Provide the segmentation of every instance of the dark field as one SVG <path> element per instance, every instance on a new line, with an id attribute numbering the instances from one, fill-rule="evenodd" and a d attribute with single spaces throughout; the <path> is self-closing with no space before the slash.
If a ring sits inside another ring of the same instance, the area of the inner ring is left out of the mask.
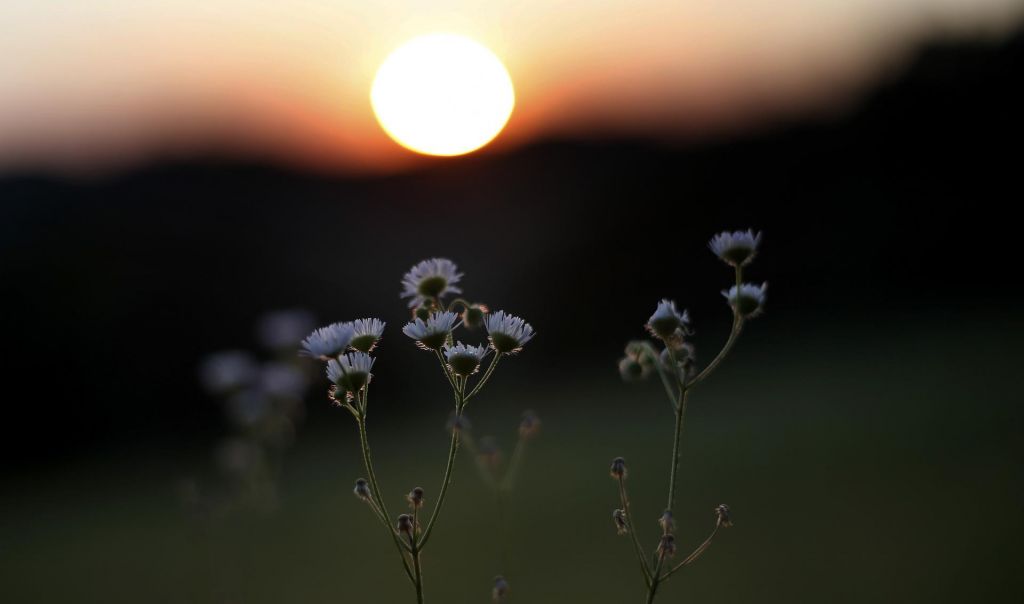
<path id="1" fill-rule="evenodd" d="M 1020 318 L 991 315 L 971 320 L 951 314 L 833 324 L 774 320 L 751 324 L 733 359 L 693 395 L 684 441 L 678 524 L 682 551 L 695 547 L 712 525 L 715 504 L 730 503 L 736 527 L 722 532 L 703 559 L 671 580 L 664 593 L 667 602 L 990 602 L 1015 600 L 1024 587 L 1017 571 L 1024 490 L 1020 472 L 1022 415 L 1014 376 L 1022 343 Z M 176 480 L 210 463 L 201 445 L 109 450 L 47 472 L 18 476 L 7 483 L 2 530 L 4 550 L 21 552 L 0 566 L 0 583 L 9 602 L 400 602 L 411 597 L 392 548 L 349 489 L 361 471 L 353 423 L 341 410 L 314 414 L 287 461 L 280 511 L 270 516 L 241 510 L 218 519 L 190 517 L 177 502 Z M 626 456 L 639 533 L 652 546 L 664 494 L 671 430 L 669 411 L 656 382 L 620 384 L 611 357 L 606 365 L 560 376 L 553 368 L 530 380 L 511 362 L 496 376 L 497 386 L 468 409 L 477 433 L 496 433 L 509 448 L 520 409 L 532 406 L 544 420 L 543 432 L 530 449 L 502 531 L 494 522 L 493 503 L 466 454 L 461 455 L 450 502 L 425 563 L 431 602 L 487 602 L 492 575 L 506 573 L 518 602 L 635 602 L 643 595 L 627 540 L 616 536 L 609 516 L 617 497 L 606 467 L 613 456 Z M 435 490 L 445 450 L 446 393 L 439 380 L 430 382 L 415 421 L 402 421 L 396 403 L 378 395 L 372 402 L 371 428 L 381 477 L 394 511 L 416 483 Z M 379 380 L 394 378 L 383 351 Z M 498 562 L 502 542 L 508 548 L 505 569 Z M 327 405 L 314 393 L 311 407 Z"/>

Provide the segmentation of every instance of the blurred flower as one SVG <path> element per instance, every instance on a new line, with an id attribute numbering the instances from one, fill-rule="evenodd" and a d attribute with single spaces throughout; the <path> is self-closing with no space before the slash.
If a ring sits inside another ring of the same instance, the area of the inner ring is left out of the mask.
<path id="1" fill-rule="evenodd" d="M 248 388 L 234 394 L 225 401 L 225 408 L 230 421 L 242 427 L 250 427 L 265 419 L 271 408 L 271 401 L 262 390 L 254 388 Z"/>
<path id="2" fill-rule="evenodd" d="M 471 430 L 471 421 L 463 414 L 462 416 L 453 410 L 446 425 L 448 431 L 467 431 Z"/>
<path id="3" fill-rule="evenodd" d="M 455 312 L 445 311 L 431 314 L 427 321 L 417 318 L 403 326 L 403 333 L 416 341 L 418 346 L 425 350 L 440 350 L 445 344 L 458 316 Z"/>
<path id="4" fill-rule="evenodd" d="M 409 503 L 411 508 L 415 509 L 422 508 L 424 501 L 424 490 L 420 487 L 415 487 L 407 496 L 407 500 Z"/>
<path id="5" fill-rule="evenodd" d="M 257 374 L 257 367 L 253 358 L 247 353 L 240 351 L 224 351 L 207 356 L 200 365 L 200 379 L 203 385 L 211 393 L 222 393 L 240 388 L 251 383 Z"/>
<path id="6" fill-rule="evenodd" d="M 494 582 L 494 586 L 492 590 L 492 599 L 495 604 L 499 604 L 505 600 L 509 594 L 510 590 L 510 586 L 503 576 L 495 576 Z"/>
<path id="7" fill-rule="evenodd" d="M 353 330 L 353 337 L 349 345 L 354 349 L 361 352 L 368 353 L 372 351 L 381 338 L 386 324 L 381 320 L 374 318 L 357 319 L 351 323 Z"/>
<path id="8" fill-rule="evenodd" d="M 503 458 L 502 452 L 494 438 L 490 436 L 481 437 L 478 447 L 478 461 L 484 467 L 492 471 L 496 470 L 500 467 Z"/>
<path id="9" fill-rule="evenodd" d="M 273 350 L 288 350 L 299 346 L 304 336 L 315 328 L 315 320 L 311 312 L 301 309 L 293 309 L 270 312 L 262 316 L 257 323 L 257 335 L 261 343 L 267 348 Z"/>
<path id="10" fill-rule="evenodd" d="M 533 437 L 539 432 L 541 423 L 536 414 L 531 410 L 526 410 L 522 415 L 519 427 L 519 436 L 523 439 L 528 439 Z"/>
<path id="11" fill-rule="evenodd" d="M 744 283 L 739 286 L 733 286 L 728 290 L 723 290 L 722 295 L 727 299 L 729 304 L 735 312 L 744 318 L 753 318 L 759 315 L 763 312 L 767 282 L 760 285 Z"/>
<path id="12" fill-rule="evenodd" d="M 485 325 L 488 332 L 491 345 L 498 353 L 511 354 L 519 352 L 526 343 L 535 335 L 532 326 L 521 318 L 508 314 L 502 311 L 485 316 Z"/>
<path id="13" fill-rule="evenodd" d="M 331 359 L 327 365 L 327 376 L 339 389 L 351 394 L 359 391 L 369 383 L 372 377 L 371 370 L 375 359 L 366 353 L 355 352 L 343 355 L 337 359 Z"/>
<path id="14" fill-rule="evenodd" d="M 354 330 L 351 324 L 343 323 L 336 323 L 314 330 L 302 343 L 303 350 L 300 354 L 327 361 L 343 353 L 349 346 L 354 336 Z"/>
<path id="15" fill-rule="evenodd" d="M 478 370 L 482 360 L 488 351 L 488 348 L 484 346 L 468 346 L 460 342 L 454 346 L 445 346 L 444 351 L 448 364 L 449 369 L 459 376 L 464 377 L 474 374 Z"/>
<path id="16" fill-rule="evenodd" d="M 619 361 L 618 366 L 620 374 L 623 380 L 628 381 L 635 381 L 645 378 L 649 373 L 649 366 L 643 365 L 635 357 L 626 356 Z"/>
<path id="17" fill-rule="evenodd" d="M 709 248 L 721 259 L 728 264 L 735 267 L 746 265 L 754 259 L 763 234 L 759 232 L 755 234 L 751 228 L 746 231 L 723 232 L 714 236 L 709 243 Z"/>
<path id="18" fill-rule="evenodd" d="M 432 258 L 421 262 L 412 267 L 404 276 L 402 280 L 403 290 L 401 298 L 411 298 L 409 308 L 415 307 L 427 300 L 438 299 L 450 293 L 461 293 L 461 289 L 455 286 L 463 276 L 451 260 L 440 258 Z"/>
<path id="19" fill-rule="evenodd" d="M 279 399 L 301 399 L 308 389 L 309 383 L 306 374 L 291 364 L 280 362 L 268 362 L 261 367 L 258 381 L 261 388 L 266 394 Z"/>
<path id="20" fill-rule="evenodd" d="M 677 310 L 674 302 L 664 298 L 658 305 L 655 312 L 650 318 L 646 326 L 649 331 L 654 335 L 664 340 L 671 338 L 675 333 L 678 328 L 688 332 L 690 319 L 687 311 L 685 310 L 681 313 Z"/>

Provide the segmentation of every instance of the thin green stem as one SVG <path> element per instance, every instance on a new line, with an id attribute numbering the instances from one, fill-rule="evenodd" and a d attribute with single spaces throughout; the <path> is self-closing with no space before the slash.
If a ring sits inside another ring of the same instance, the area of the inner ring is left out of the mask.
<path id="1" fill-rule="evenodd" d="M 733 308 L 733 321 L 729 336 L 723 347 L 712 361 L 694 378 L 689 383 L 690 387 L 697 385 L 709 376 L 718 366 L 723 361 L 734 345 L 742 329 L 744 321 L 738 310 Z M 735 272 L 737 289 L 738 291 L 742 283 L 742 268 L 737 267 Z"/>
<path id="2" fill-rule="evenodd" d="M 395 530 L 391 527 L 389 519 L 390 515 L 383 499 L 373 466 L 366 426 L 366 416 L 362 414 L 357 417 L 363 459 L 367 474 L 368 481 L 380 512 L 383 514 L 384 523 L 398 550 L 405 573 L 410 580 L 415 582 L 413 575 L 405 556 L 406 547 L 402 543 Z"/>
<path id="3" fill-rule="evenodd" d="M 440 350 L 435 350 L 436 355 L 441 365 L 443 371 L 449 383 L 453 389 L 453 391 L 457 393 L 459 389 L 456 383 L 456 381 L 449 369 L 448 364 Z"/>
<path id="4" fill-rule="evenodd" d="M 436 503 L 423 533 L 418 542 L 419 549 L 423 549 L 429 538 L 443 506 L 448 489 L 450 485 L 460 440 L 460 431 L 454 428 L 452 432 L 448 457 L 444 474 Z M 461 417 L 466 398 L 465 393 L 465 383 L 464 380 L 456 390 L 456 421 Z"/>
<path id="5" fill-rule="evenodd" d="M 653 577 L 648 592 L 646 603 L 648 604 L 652 604 L 654 600 L 661 581 L 660 573 L 665 559 L 665 554 L 659 551 L 658 553 L 657 562 L 653 573 Z"/>
<path id="6" fill-rule="evenodd" d="M 471 399 L 479 392 L 489 379 L 493 373 L 500 359 L 504 355 L 495 351 L 495 355 L 491 363 L 486 370 L 484 374 L 471 391 L 464 399 L 464 403 L 469 401 Z"/>
<path id="7" fill-rule="evenodd" d="M 673 388 L 663 365 L 660 359 L 660 356 L 649 343 L 645 346 L 653 357 L 655 366 L 666 392 L 670 404 L 674 412 L 676 407 L 677 395 Z M 674 354 L 670 349 L 670 355 Z"/>
<path id="8" fill-rule="evenodd" d="M 697 560 L 710 545 L 713 539 L 721 526 L 721 522 L 718 522 L 709 537 L 695 550 L 685 559 L 670 570 L 663 576 L 662 580 L 668 579 L 672 575 L 679 570 Z"/>
<path id="9" fill-rule="evenodd" d="M 636 531 L 630 510 L 630 505 L 624 482 L 624 477 L 619 476 L 618 481 L 620 501 L 626 522 L 626 527 L 629 534 L 639 561 L 645 584 L 650 589 L 652 579 L 650 570 Z"/>
<path id="10" fill-rule="evenodd" d="M 409 543 L 411 550 L 411 556 L 413 561 L 414 575 L 415 579 L 414 581 L 417 604 L 423 604 L 424 600 L 423 579 L 420 551 L 417 541 L 416 534 L 419 526 L 418 517 L 418 506 L 413 506 L 413 515 L 412 530 L 409 535 Z"/>
<path id="11" fill-rule="evenodd" d="M 680 401 L 676 411 L 676 416 L 673 445 L 672 458 L 670 473 L 668 500 L 666 506 L 666 510 L 672 510 L 674 503 L 680 451 L 679 450 L 689 392 L 684 384 Z"/>

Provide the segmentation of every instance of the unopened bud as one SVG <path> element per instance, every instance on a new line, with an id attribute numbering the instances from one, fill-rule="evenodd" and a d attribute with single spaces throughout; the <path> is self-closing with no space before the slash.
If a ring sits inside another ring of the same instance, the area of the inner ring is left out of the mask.
<path id="1" fill-rule="evenodd" d="M 616 457 L 611 464 L 610 473 L 613 478 L 620 479 L 626 478 L 628 474 L 624 458 L 620 457 Z"/>
<path id="2" fill-rule="evenodd" d="M 414 309 L 413 314 L 414 318 L 422 319 L 420 320 L 425 321 L 429 319 L 432 312 L 433 305 L 429 302 L 424 303 Z"/>
<path id="3" fill-rule="evenodd" d="M 484 324 L 484 317 L 489 312 L 489 308 L 483 304 L 473 304 L 465 308 L 461 316 L 464 326 L 470 329 L 476 329 L 480 327 Z"/>
<path id="4" fill-rule="evenodd" d="M 618 535 L 625 535 L 628 531 L 628 529 L 625 512 L 621 509 L 617 509 L 613 511 L 613 519 Z"/>
<path id="5" fill-rule="evenodd" d="M 529 439 L 536 435 L 540 428 L 540 420 L 532 410 L 528 410 L 523 413 L 519 428 L 519 436 L 523 439 Z"/>
<path id="6" fill-rule="evenodd" d="M 497 575 L 494 580 L 494 585 L 492 591 L 492 599 L 494 603 L 498 604 L 505 601 L 509 594 L 510 590 L 509 584 L 502 575 Z"/>
<path id="7" fill-rule="evenodd" d="M 674 517 L 670 510 L 665 510 L 663 514 L 658 521 L 664 533 L 667 534 L 674 533 L 675 529 Z"/>
<path id="8" fill-rule="evenodd" d="M 353 492 L 359 498 L 367 502 L 371 501 L 372 497 L 367 481 L 362 478 L 356 480 Z"/>
<path id="9" fill-rule="evenodd" d="M 413 517 L 408 514 L 402 514 L 398 517 L 397 524 L 397 528 L 399 532 L 411 536 L 413 529 Z"/>
<path id="10" fill-rule="evenodd" d="M 675 537 L 670 534 L 664 534 L 661 538 L 657 550 L 659 555 L 665 557 L 673 557 L 676 552 L 676 548 Z"/>
<path id="11" fill-rule="evenodd" d="M 733 526 L 730 516 L 730 510 L 727 504 L 721 504 L 714 509 L 717 517 L 717 524 L 727 528 Z"/>
<path id="12" fill-rule="evenodd" d="M 406 496 L 411 508 L 415 509 L 422 508 L 424 501 L 424 490 L 420 487 L 416 487 Z"/>

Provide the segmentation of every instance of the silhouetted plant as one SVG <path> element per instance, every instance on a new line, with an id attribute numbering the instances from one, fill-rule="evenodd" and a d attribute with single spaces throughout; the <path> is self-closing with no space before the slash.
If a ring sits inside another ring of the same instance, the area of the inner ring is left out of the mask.
<path id="1" fill-rule="evenodd" d="M 401 330 L 421 349 L 435 356 L 454 397 L 449 450 L 436 502 L 424 526 L 421 522 L 426 502 L 426 492 L 420 487 L 413 488 L 406 497 L 410 512 L 399 515 L 394 524 L 373 464 L 367 425 L 374 358 L 370 356 L 383 334 L 386 324 L 375 318 L 334 324 L 315 330 L 303 343 L 303 354 L 325 362 L 327 375 L 332 383 L 329 396 L 335 404 L 347 410 L 356 419 L 366 477 L 357 480 L 354 491 L 385 529 L 399 554 L 404 572 L 414 588 L 417 603 L 424 602 L 424 582 L 422 555 L 435 527 L 447 496 L 460 443 L 464 410 L 470 401 L 480 394 L 503 357 L 517 354 L 534 335 L 532 327 L 521 319 L 501 311 L 492 314 L 485 305 L 470 303 L 460 297 L 445 305 L 445 296 L 462 293 L 457 285 L 463 276 L 451 260 L 436 258 L 417 263 L 402 279 L 402 297 L 409 298 L 413 317 Z M 488 336 L 487 344 L 467 345 L 455 341 L 454 332 L 460 328 L 471 330 L 486 329 Z M 483 373 L 470 385 L 488 355 L 492 359 Z"/>
<path id="2" fill-rule="evenodd" d="M 697 369 L 694 347 L 688 340 L 692 333 L 688 311 L 678 311 L 673 300 L 661 300 L 645 327 L 656 340 L 629 341 L 619 365 L 620 374 L 627 381 L 643 379 L 655 372 L 659 374 L 675 418 L 666 507 L 658 522 L 662 534 L 649 562 L 637 533 L 626 487 L 628 472 L 625 461 L 621 456 L 613 460 L 610 472 L 618 485 L 620 507 L 612 512 L 613 522 L 618 534 L 630 536 L 646 590 L 646 603 L 652 604 L 661 585 L 680 570 L 697 560 L 709 546 L 720 528 L 732 526 L 728 505 L 722 504 L 714 508 L 715 524 L 710 536 L 686 557 L 673 565 L 669 562 L 676 554 L 674 509 L 682 429 L 690 392 L 712 374 L 731 350 L 747 321 L 759 315 L 763 309 L 767 284 L 756 285 L 743 282 L 743 269 L 755 258 L 762 234 L 750 231 L 722 232 L 711 239 L 709 247 L 722 261 L 734 268 L 735 284 L 723 293 L 733 313 L 732 327 L 726 343 L 712 361 L 701 370 Z"/>

